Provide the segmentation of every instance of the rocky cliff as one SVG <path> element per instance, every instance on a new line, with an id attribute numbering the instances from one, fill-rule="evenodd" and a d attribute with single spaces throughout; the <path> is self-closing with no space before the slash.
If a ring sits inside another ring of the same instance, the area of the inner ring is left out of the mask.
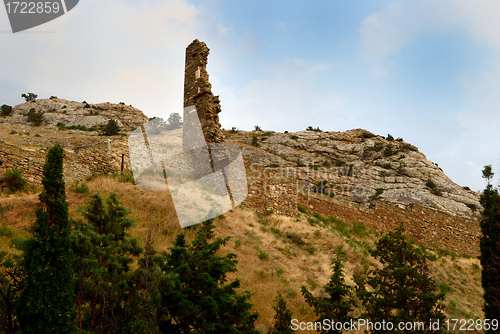
<path id="1" fill-rule="evenodd" d="M 329 132 L 303 131 L 292 133 L 265 132 L 261 131 L 247 133 L 241 131 L 237 134 L 228 132 L 229 140 L 250 144 L 258 145 L 263 154 L 250 153 L 247 157 L 250 164 L 272 167 L 284 167 L 288 174 L 293 173 L 303 191 L 308 191 L 325 196 L 342 199 L 368 207 L 373 200 L 380 200 L 404 206 L 414 204 L 442 211 L 452 215 L 469 219 L 478 219 L 481 208 L 478 193 L 456 184 L 435 164 L 430 161 L 414 146 L 401 140 L 390 140 L 362 129 L 356 129 L 343 132 Z"/>

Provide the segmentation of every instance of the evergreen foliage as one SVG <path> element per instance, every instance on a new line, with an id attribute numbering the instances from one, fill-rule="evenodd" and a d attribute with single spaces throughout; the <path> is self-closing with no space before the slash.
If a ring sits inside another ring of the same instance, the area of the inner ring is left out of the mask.
<path id="1" fill-rule="evenodd" d="M 183 124 L 181 116 L 177 113 L 171 113 L 167 121 L 169 125 L 169 129 L 176 129 L 180 127 Z"/>
<path id="2" fill-rule="evenodd" d="M 129 330 L 138 308 L 136 304 L 141 289 L 138 288 L 137 280 L 131 268 L 132 263 L 144 251 L 138 244 L 138 239 L 130 239 L 125 230 L 132 225 L 132 221 L 126 217 L 129 213 L 116 198 L 116 194 L 112 194 L 105 203 L 99 194 L 95 194 L 82 213 L 88 223 L 74 222 L 75 227 L 72 237 L 73 246 L 76 257 L 73 265 L 75 273 L 74 287 L 76 299 L 78 328 L 92 332 L 105 333 L 134 333 Z"/>
<path id="3" fill-rule="evenodd" d="M 1 106 L 1 115 L 4 116 L 10 116 L 12 113 L 12 106 L 10 106 L 5 104 Z"/>
<path id="4" fill-rule="evenodd" d="M 22 246 L 23 254 L 21 265 L 25 276 L 24 281 L 24 288 L 19 298 L 16 308 L 22 334 L 35 333 L 39 334 L 48 333 L 73 333 L 73 321 L 72 317 L 73 301 L 72 261 L 73 257 L 70 238 L 70 227 L 63 175 L 63 161 L 64 151 L 58 143 L 48 151 L 46 162 L 43 168 L 43 176 L 42 181 L 43 189 L 39 197 L 41 206 L 36 212 L 37 219 L 34 224 L 32 237 L 24 242 Z"/>
<path id="5" fill-rule="evenodd" d="M 302 286 L 301 290 L 307 303 L 314 308 L 315 314 L 319 316 L 317 321 L 321 322 L 324 319 L 335 319 L 336 322 L 349 322 L 351 318 L 350 314 L 353 310 L 356 304 L 353 298 L 352 293 L 353 288 L 345 283 L 343 270 L 345 259 L 345 253 L 341 247 L 339 247 L 332 261 L 332 267 L 333 273 L 328 283 L 323 287 L 327 295 L 324 297 L 315 297 L 309 292 L 305 286 Z M 338 331 L 334 329 L 322 330 L 321 333 L 340 333 L 343 331 Z"/>
<path id="6" fill-rule="evenodd" d="M 258 333 L 254 327 L 254 322 L 257 317 L 257 313 L 250 313 L 251 304 L 247 302 L 251 294 L 247 291 L 239 296 L 235 290 L 241 286 L 238 279 L 227 284 L 227 273 L 236 271 L 236 255 L 231 253 L 224 256 L 217 256 L 217 252 L 230 238 L 218 238 L 212 242 L 208 241 L 214 237 L 212 220 L 208 220 L 202 223 L 195 239 L 191 244 L 187 243 L 183 233 L 178 235 L 174 244 L 170 249 L 170 253 L 165 255 L 167 260 L 163 267 L 164 272 L 174 274 L 173 288 L 160 286 L 161 300 L 161 308 L 158 314 L 159 319 L 163 319 L 160 325 L 160 333 L 200 333 L 209 334 Z"/>
<path id="7" fill-rule="evenodd" d="M 276 300 L 276 305 L 272 307 L 276 313 L 274 317 L 275 321 L 274 325 L 274 329 L 269 332 L 269 334 L 288 334 L 296 332 L 291 328 L 292 313 L 289 309 L 288 311 L 286 302 L 279 291 Z"/>
<path id="8" fill-rule="evenodd" d="M 116 135 L 119 133 L 119 129 L 118 124 L 115 119 L 110 119 L 104 128 L 103 133 L 107 136 L 111 136 Z"/>
<path id="9" fill-rule="evenodd" d="M 356 275 L 357 293 L 366 310 L 362 318 L 375 322 L 393 322 L 394 330 L 389 333 L 406 332 L 400 331 L 396 327 L 399 322 L 422 322 L 426 325 L 424 332 L 444 332 L 444 330 L 435 331 L 429 330 L 429 321 L 439 321 L 443 324 L 444 316 L 442 312 L 444 305 L 440 303 L 444 298 L 444 294 L 440 292 L 433 281 L 429 276 L 425 255 L 421 249 L 416 247 L 403 235 L 404 227 L 402 223 L 397 229 L 383 236 L 376 244 L 376 248 L 370 253 L 382 263 L 383 268 L 370 270 L 364 276 Z"/>
<path id="10" fill-rule="evenodd" d="M 24 286 L 24 277 L 20 263 L 22 256 L 15 254 L 10 254 L 4 251 L 0 253 L 0 332 L 7 334 L 15 334 L 19 326 L 15 313 L 15 307 L 21 292 Z"/>
<path id="11" fill-rule="evenodd" d="M 25 98 L 25 101 L 28 102 L 35 102 L 37 99 L 38 95 L 33 93 L 30 93 L 26 94 L 22 94 L 21 97 Z"/>
<path id="12" fill-rule="evenodd" d="M 12 192 L 16 192 L 17 190 L 25 188 L 27 184 L 26 180 L 22 177 L 22 171 L 20 170 L 8 170 L 5 177 L 5 182 L 7 182 L 9 186 L 10 191 Z"/>
<path id="13" fill-rule="evenodd" d="M 491 180 L 494 174 L 490 165 L 484 167 L 483 172 L 483 176 L 487 181 L 487 185 L 480 198 L 480 202 L 484 209 L 482 213 L 482 220 L 480 224 L 482 232 L 482 237 L 480 242 L 482 273 L 481 280 L 484 291 L 484 298 L 485 302 L 484 307 L 485 319 L 500 319 L 500 196 L 498 190 L 493 188 L 491 184 Z"/>
<path id="14" fill-rule="evenodd" d="M 39 126 L 43 123 L 44 119 L 44 112 L 41 111 L 37 112 L 36 113 L 35 108 L 31 108 L 29 112 L 27 113 L 28 121 L 29 122 L 33 123 L 35 126 Z"/>

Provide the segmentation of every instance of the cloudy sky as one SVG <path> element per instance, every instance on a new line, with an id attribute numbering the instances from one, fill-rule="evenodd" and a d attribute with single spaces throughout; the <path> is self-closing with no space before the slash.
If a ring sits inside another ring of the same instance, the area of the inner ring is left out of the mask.
<path id="1" fill-rule="evenodd" d="M 16 105 L 23 102 L 21 93 L 36 92 L 42 99 L 54 95 L 66 99 L 94 103 L 123 101 L 141 109 L 148 116 L 165 117 L 182 109 L 184 49 L 195 38 L 205 41 L 211 50 L 208 68 L 214 94 L 220 95 L 222 110 L 220 116 L 222 127 L 250 130 L 257 124 L 265 130 L 300 131 L 310 125 L 329 131 L 363 128 L 380 135 L 390 134 L 416 146 L 432 161 L 437 163 L 454 182 L 477 191 L 485 187 L 480 173 L 483 166 L 490 163 L 500 175 L 500 47 L 500 4 L 497 0 L 343 1 L 243 0 L 80 0 L 78 6 L 60 18 L 24 32 L 12 34 L 5 9 L 0 8 L 0 104 Z"/>

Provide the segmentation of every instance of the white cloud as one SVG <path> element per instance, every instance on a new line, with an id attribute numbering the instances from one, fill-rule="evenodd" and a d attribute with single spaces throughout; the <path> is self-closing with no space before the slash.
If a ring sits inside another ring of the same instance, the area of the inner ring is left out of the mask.
<path id="1" fill-rule="evenodd" d="M 55 95 L 65 98 L 95 102 L 117 102 L 122 101 L 140 108 L 149 116 L 164 116 L 182 107 L 183 91 L 184 48 L 195 38 L 199 25 L 197 8 L 180 0 L 144 2 L 138 8 L 137 4 L 114 0 L 104 2 L 96 0 L 86 0 L 65 15 L 27 33 L 9 34 L 0 34 L 0 41 L 3 50 L 0 54 L 1 87 L 7 89 L 0 92 L 0 96 L 3 100 L 16 96 L 16 103 L 22 102 L 20 98 L 22 91 L 17 91 L 20 82 L 28 89 L 44 97 Z M 32 33 L 37 31 L 54 31 L 54 33 Z"/>
<path id="2" fill-rule="evenodd" d="M 466 28 L 476 41 L 488 43 L 496 48 L 500 48 L 500 19 L 500 2 L 492 0 L 477 1 L 467 0 L 427 0 L 419 1 L 394 2 L 381 11 L 370 15 L 362 22 L 359 32 L 362 45 L 361 56 L 366 60 L 375 62 L 398 54 L 400 50 L 414 42 L 415 38 L 424 33 L 431 32 L 444 34 L 455 28 Z"/>

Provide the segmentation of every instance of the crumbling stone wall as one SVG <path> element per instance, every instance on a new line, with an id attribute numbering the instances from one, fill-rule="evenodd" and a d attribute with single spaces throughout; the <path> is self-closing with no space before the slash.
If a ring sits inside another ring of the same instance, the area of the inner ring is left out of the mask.
<path id="1" fill-rule="evenodd" d="M 311 191 L 303 187 L 299 174 L 294 174 L 294 168 L 280 167 L 275 168 L 256 163 L 253 158 L 257 153 L 257 149 L 246 147 L 244 158 L 247 172 L 247 180 L 249 188 L 249 194 L 243 205 L 258 211 L 272 210 L 274 213 L 294 217 L 299 214 L 297 207 L 300 205 L 312 213 L 317 212 L 326 217 L 334 217 L 343 221 L 360 223 L 383 234 L 395 229 L 401 222 L 405 224 L 407 235 L 427 247 L 437 249 L 445 249 L 460 254 L 475 256 L 480 255 L 479 244 L 481 232 L 478 220 L 459 217 L 440 211 L 414 204 L 408 205 L 400 205 L 374 199 L 369 206 L 342 199 L 332 198 L 328 196 Z"/>
<path id="2" fill-rule="evenodd" d="M 79 180 L 82 181 L 93 174 L 101 174 L 105 172 L 112 173 L 116 172 L 131 173 L 128 145 L 126 138 L 120 139 L 103 139 L 77 146 L 73 149 L 66 149 L 64 161 L 64 173 L 66 184 Z M 36 186 L 41 185 L 43 168 L 45 162 L 46 154 L 45 150 L 32 151 L 0 141 L 0 180 L 9 169 L 16 170 L 21 170 L 23 176 L 27 182 Z M 1 181 L 0 186 L 0 192 L 9 192 L 8 185 Z"/>
<path id="3" fill-rule="evenodd" d="M 45 159 L 44 153 L 26 150 L 14 145 L 8 144 L 0 140 L 0 177 L 4 175 L 9 169 L 16 170 L 22 170 L 24 178 L 30 183 L 41 184 L 43 166 Z M 0 185 L 0 192 L 9 192 L 8 185 L 3 181 Z"/>
<path id="4" fill-rule="evenodd" d="M 218 114 L 221 110 L 219 97 L 213 95 L 209 81 L 209 76 L 206 68 L 208 59 L 209 49 L 206 44 L 196 39 L 186 48 L 184 89 L 184 108 L 195 106 L 201 123 L 206 142 L 219 143 L 224 142 L 224 136 L 222 132 Z M 190 137 L 189 131 L 184 131 L 183 139 Z M 184 115 L 184 119 L 189 119 L 189 115 Z"/>

